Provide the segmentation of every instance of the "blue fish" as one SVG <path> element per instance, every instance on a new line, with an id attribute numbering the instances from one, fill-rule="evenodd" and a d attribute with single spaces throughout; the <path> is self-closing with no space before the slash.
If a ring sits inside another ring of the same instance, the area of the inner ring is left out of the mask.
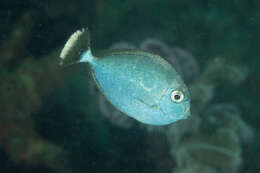
<path id="1" fill-rule="evenodd" d="M 88 63 L 91 67 L 91 72 L 94 80 L 100 90 L 109 101 L 118 109 L 127 115 L 143 123 L 153 125 L 166 125 L 182 119 L 186 119 L 190 114 L 190 95 L 188 89 L 179 75 L 173 67 L 165 60 L 159 56 L 151 53 L 137 50 L 125 50 L 111 51 L 101 56 L 97 57 L 91 53 L 90 44 L 90 35 L 88 29 L 82 29 L 73 33 L 66 43 L 60 55 L 61 65 L 65 66 L 80 63 Z"/>

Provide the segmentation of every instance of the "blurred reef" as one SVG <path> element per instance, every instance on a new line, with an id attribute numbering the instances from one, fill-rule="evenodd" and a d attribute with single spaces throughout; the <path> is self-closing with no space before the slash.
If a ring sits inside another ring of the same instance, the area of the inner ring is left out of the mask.
<path id="1" fill-rule="evenodd" d="M 259 122 L 260 107 L 259 102 L 260 66 L 258 46 L 260 33 L 259 12 L 260 3 L 256 1 L 217 1 L 213 0 L 192 2 L 188 1 L 153 0 L 149 1 L 125 1 L 113 0 L 81 1 L 56 0 L 38 1 L 34 0 L 16 1 L 0 1 L 0 96 L 0 172 L 78 173 L 83 172 L 101 172 L 202 173 L 237 173 L 242 172 L 253 173 L 259 170 Z M 182 76 L 189 87 L 192 97 L 192 116 L 186 120 L 162 127 L 149 126 L 139 123 L 113 108 L 106 100 L 89 77 L 88 66 L 84 64 L 61 69 L 58 65 L 58 57 L 61 47 L 72 32 L 87 25 L 92 32 L 92 42 L 94 53 L 106 49 L 118 49 L 122 48 L 146 50 L 160 55 L 169 61 Z"/>

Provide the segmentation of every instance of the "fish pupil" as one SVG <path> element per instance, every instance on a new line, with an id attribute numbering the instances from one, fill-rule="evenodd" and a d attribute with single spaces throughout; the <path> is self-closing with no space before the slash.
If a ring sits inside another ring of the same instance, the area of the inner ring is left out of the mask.
<path id="1" fill-rule="evenodd" d="M 174 99 L 177 100 L 181 99 L 180 98 L 180 95 L 176 95 L 178 94 L 174 95 Z"/>

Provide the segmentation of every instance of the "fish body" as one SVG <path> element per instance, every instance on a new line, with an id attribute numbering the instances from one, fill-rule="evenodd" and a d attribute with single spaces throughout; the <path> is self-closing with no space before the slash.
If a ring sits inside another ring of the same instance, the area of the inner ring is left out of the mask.
<path id="1" fill-rule="evenodd" d="M 118 109 L 127 115 L 143 123 L 153 125 L 166 125 L 175 122 L 175 121 L 187 118 L 190 114 L 190 95 L 188 89 L 179 75 L 173 67 L 165 60 L 159 56 L 151 53 L 135 50 L 128 50 L 112 51 L 101 56 L 97 57 L 92 55 L 89 45 L 89 34 L 87 30 L 82 30 L 74 33 L 68 41 L 69 48 L 65 46 L 61 54 L 62 63 L 70 64 L 75 62 L 88 63 L 91 65 L 91 71 L 94 79 L 98 87 L 107 99 Z M 84 45 L 84 41 L 86 47 L 79 58 L 75 57 Z M 69 42 L 74 45 L 71 46 Z"/>

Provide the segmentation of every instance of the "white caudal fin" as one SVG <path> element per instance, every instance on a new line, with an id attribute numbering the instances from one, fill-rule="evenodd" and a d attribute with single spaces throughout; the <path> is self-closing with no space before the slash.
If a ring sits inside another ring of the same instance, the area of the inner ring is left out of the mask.
<path id="1" fill-rule="evenodd" d="M 60 54 L 60 61 L 61 59 L 60 65 L 62 65 L 66 66 L 81 62 L 90 62 L 93 58 L 93 57 L 90 50 L 90 34 L 87 28 L 83 28 L 85 29 L 78 30 L 72 34 L 66 43 Z"/>

